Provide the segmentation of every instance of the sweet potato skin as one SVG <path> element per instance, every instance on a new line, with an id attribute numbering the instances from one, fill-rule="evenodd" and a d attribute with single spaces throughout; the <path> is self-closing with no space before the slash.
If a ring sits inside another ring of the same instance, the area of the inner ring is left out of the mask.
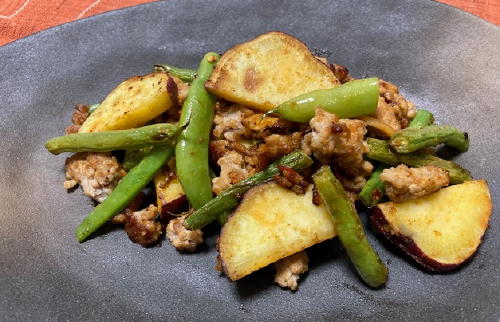
<path id="1" fill-rule="evenodd" d="M 441 263 L 427 256 L 417 245 L 411 238 L 395 232 L 391 231 L 389 222 L 386 219 L 381 209 L 375 206 L 371 211 L 370 221 L 375 232 L 382 235 L 405 253 L 412 258 L 419 264 L 426 269 L 433 272 L 444 272 L 455 269 L 463 263 L 447 264 Z"/>
<path id="2" fill-rule="evenodd" d="M 475 181 L 468 181 L 462 184 L 442 189 L 443 191 L 435 193 L 433 198 L 439 198 L 437 194 L 449 193 L 450 188 L 463 193 L 460 197 L 465 199 L 470 198 L 472 202 L 482 202 L 477 206 L 482 208 L 484 213 L 480 215 L 477 223 L 478 229 L 483 232 L 479 237 L 472 240 L 473 245 L 469 251 L 465 251 L 462 255 L 457 257 L 455 262 L 445 262 L 431 256 L 424 251 L 412 237 L 405 234 L 399 227 L 394 227 L 389 218 L 400 215 L 398 211 L 400 204 L 392 202 L 381 204 L 371 209 L 370 220 L 375 231 L 380 234 L 387 240 L 400 249 L 424 268 L 433 272 L 444 272 L 452 270 L 462 265 L 469 260 L 474 255 L 482 241 L 484 234 L 488 227 L 490 217 L 492 210 L 491 198 L 488 190 L 487 183 L 483 180 L 477 180 Z M 483 191 L 476 191 L 478 195 L 483 194 L 479 198 L 467 195 L 467 189 L 475 189 Z M 426 196 L 416 201 L 411 201 L 406 203 L 425 202 Z M 456 215 L 460 216 L 459 209 L 453 209 Z M 436 237 L 435 243 L 440 243 L 439 238 Z M 453 207 L 453 203 L 443 206 Z M 442 202 L 448 198 L 437 199 Z M 457 221 L 463 219 L 458 217 Z M 435 231 L 436 236 L 440 235 Z M 470 247 L 470 244 L 465 245 Z M 430 223 L 428 228 L 430 230 Z"/>
<path id="3" fill-rule="evenodd" d="M 264 111 L 268 111 L 277 105 L 291 98 L 314 90 L 330 88 L 340 84 L 330 68 L 324 63 L 317 59 L 301 41 L 287 34 L 280 32 L 269 32 L 247 42 L 238 45 L 228 50 L 222 57 L 205 86 L 208 91 L 227 100 Z"/>
<path id="4" fill-rule="evenodd" d="M 282 258 L 286 257 L 313 245 L 336 236 L 333 218 L 322 205 L 318 206 L 313 204 L 312 184 L 304 195 L 299 195 L 272 182 L 257 186 L 249 190 L 245 195 L 243 200 L 224 226 L 218 241 L 218 246 L 219 257 L 222 269 L 228 278 L 234 281 L 243 277 Z"/>
<path id="5" fill-rule="evenodd" d="M 168 166 L 164 166 L 160 171 L 158 171 L 154 178 L 154 182 L 157 199 L 157 206 L 160 211 L 162 218 L 167 218 L 171 214 L 176 214 L 180 213 L 187 208 L 187 198 L 177 177 L 174 172 Z"/>

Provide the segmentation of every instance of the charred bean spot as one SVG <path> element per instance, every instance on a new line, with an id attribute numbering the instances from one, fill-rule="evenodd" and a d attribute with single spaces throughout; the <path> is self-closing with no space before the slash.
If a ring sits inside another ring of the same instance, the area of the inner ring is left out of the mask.
<path id="1" fill-rule="evenodd" d="M 153 139 L 159 141 L 163 140 L 168 137 L 168 134 L 164 132 L 161 132 L 153 136 Z"/>

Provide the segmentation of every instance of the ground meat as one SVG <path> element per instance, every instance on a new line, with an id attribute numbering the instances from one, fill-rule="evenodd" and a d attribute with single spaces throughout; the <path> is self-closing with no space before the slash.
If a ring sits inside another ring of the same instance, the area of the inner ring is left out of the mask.
<path id="1" fill-rule="evenodd" d="M 300 148 L 301 136 L 301 132 L 297 132 L 287 135 L 273 134 L 265 138 L 263 143 L 251 147 L 247 147 L 237 142 L 233 142 L 225 140 L 215 140 L 210 142 L 210 153 L 212 161 L 220 167 L 220 176 L 213 179 L 213 191 L 217 194 L 231 186 L 233 184 L 247 178 L 257 172 L 265 168 L 270 162 L 299 148 Z"/>
<path id="2" fill-rule="evenodd" d="M 281 174 L 274 176 L 275 182 L 284 187 L 292 190 L 297 194 L 305 194 L 306 190 L 310 183 L 305 180 L 303 176 L 293 169 L 285 166 L 279 165 L 278 168 Z"/>
<path id="3" fill-rule="evenodd" d="M 68 134 L 77 133 L 80 127 L 88 117 L 89 115 L 89 106 L 77 104 L 74 109 L 74 111 L 72 115 L 72 119 L 71 119 L 73 124 L 66 128 L 66 134 Z"/>
<path id="4" fill-rule="evenodd" d="M 127 219 L 127 214 L 130 213 L 140 210 L 145 198 L 145 193 L 141 191 L 134 198 L 126 207 L 123 211 L 113 217 L 111 220 L 113 224 L 125 224 Z"/>
<path id="5" fill-rule="evenodd" d="M 229 141 L 237 141 L 244 137 L 249 137 L 251 131 L 245 127 L 242 122 L 245 117 L 253 114 L 254 113 L 250 110 L 242 107 L 238 105 L 233 105 L 226 107 L 221 107 L 216 109 L 216 114 L 214 118 L 214 122 L 215 126 L 212 132 L 215 138 L 221 138 L 225 139 Z"/>
<path id="6" fill-rule="evenodd" d="M 275 282 L 282 287 L 287 288 L 293 291 L 297 290 L 298 286 L 298 281 L 300 274 L 305 273 L 308 269 L 308 257 L 305 251 L 301 251 L 299 252 L 287 257 L 280 260 L 275 263 L 276 273 L 274 279 Z"/>
<path id="7" fill-rule="evenodd" d="M 171 243 L 177 250 L 181 251 L 194 252 L 196 248 L 199 244 L 203 243 L 203 232 L 200 230 L 189 230 L 185 228 L 183 224 L 185 219 L 187 215 L 171 219 L 166 228 L 166 232 L 167 236 Z"/>
<path id="8" fill-rule="evenodd" d="M 407 127 L 411 119 L 415 116 L 416 108 L 414 104 L 403 97 L 399 92 L 398 87 L 388 82 L 381 80 L 379 84 L 379 95 L 380 95 L 376 112 L 376 117 L 397 131 Z"/>
<path id="9" fill-rule="evenodd" d="M 352 79 L 349 74 L 349 72 L 347 68 L 343 66 L 336 64 L 329 64 L 329 67 L 332 71 L 336 77 L 341 83 L 345 83 L 351 81 Z"/>
<path id="10" fill-rule="evenodd" d="M 268 159 L 273 160 L 290 153 L 300 148 L 301 144 L 302 134 L 301 132 L 296 132 L 289 135 L 285 135 L 273 134 L 265 138 L 263 144 L 259 145 L 258 152 L 259 155 Z"/>
<path id="11" fill-rule="evenodd" d="M 117 162 L 116 158 L 109 153 L 94 153 L 86 152 L 76 154 L 66 160 L 66 180 L 64 184 L 65 189 L 70 189 L 74 187 L 78 184 L 82 187 L 84 194 L 101 203 L 114 188 L 118 182 L 126 173 Z"/>
<path id="12" fill-rule="evenodd" d="M 156 206 L 150 204 L 150 206 L 142 210 L 134 212 L 127 212 L 126 217 L 125 230 L 132 241 L 139 244 L 144 247 L 152 245 L 158 241 L 162 233 L 161 223 L 157 222 L 156 219 L 158 215 L 158 210 Z"/>
<path id="13" fill-rule="evenodd" d="M 173 81 L 174 80 L 177 87 L 177 98 L 179 105 L 182 105 L 186 98 L 190 88 L 190 85 L 182 81 L 176 77 L 172 77 Z"/>
<path id="14" fill-rule="evenodd" d="M 368 147 L 363 137 L 366 133 L 366 129 L 362 121 L 347 119 L 338 119 L 336 115 L 327 112 L 321 109 L 317 108 L 315 112 L 315 116 L 311 119 L 310 124 L 312 132 L 305 135 L 302 144 L 302 148 L 307 154 L 312 154 L 319 160 L 324 163 L 332 163 L 341 169 L 348 176 L 352 176 L 354 181 L 358 182 L 357 187 L 362 182 L 367 175 L 373 170 L 373 166 L 367 161 L 363 160 L 363 154 L 368 152 Z"/>
<path id="15" fill-rule="evenodd" d="M 253 139 L 263 139 L 273 134 L 288 134 L 299 131 L 300 131 L 301 124 L 293 122 L 277 117 L 269 116 L 263 117 L 264 113 L 255 113 L 255 114 L 245 117 L 243 121 L 243 125 L 250 131 L 250 137 Z"/>
<path id="16" fill-rule="evenodd" d="M 239 153 L 234 151 L 229 151 L 222 157 L 216 163 L 221 167 L 220 176 L 215 178 L 212 180 L 213 186 L 213 193 L 218 194 L 229 187 L 233 184 L 238 182 L 248 177 L 249 173 L 246 168 L 243 156 Z"/>
<path id="17" fill-rule="evenodd" d="M 448 172 L 440 168 L 433 166 L 426 166 L 418 168 L 409 168 L 405 165 L 399 165 L 399 166 L 383 170 L 383 171 L 380 177 L 385 184 L 385 193 L 392 201 L 401 202 L 408 200 L 413 199 L 432 193 L 449 184 L 449 176 Z"/>

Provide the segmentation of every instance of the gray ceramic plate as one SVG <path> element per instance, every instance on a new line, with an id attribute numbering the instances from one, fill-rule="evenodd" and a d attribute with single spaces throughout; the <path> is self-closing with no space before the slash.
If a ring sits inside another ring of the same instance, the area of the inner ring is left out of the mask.
<path id="1" fill-rule="evenodd" d="M 224 51 L 233 45 L 269 30 L 280 30 L 297 36 L 313 48 L 322 50 L 334 61 L 347 66 L 355 76 L 379 76 L 401 86 L 402 91 L 421 108 L 432 110 L 440 122 L 455 125 L 471 133 L 471 150 L 455 160 L 470 169 L 475 177 L 488 179 L 495 204 L 500 205 L 499 109 L 500 105 L 500 29 L 475 17 L 430 1 L 393 0 L 373 1 L 245 1 L 213 0 L 209 1 L 171 0 L 113 12 L 58 27 L 0 48 L 0 207 L 0 312 L 3 320 L 124 320 L 155 319 L 181 320 L 274 319 L 300 320 L 355 319 L 468 319 L 496 320 L 500 318 L 500 275 L 498 271 L 500 237 L 500 221 L 496 212 L 492 217 L 490 228 L 477 255 L 466 267 L 452 274 L 434 275 L 423 272 L 384 246 L 370 233 L 370 237 L 390 270 L 390 281 L 384 290 L 370 290 L 361 283 L 337 242 L 328 242 L 312 249 L 310 271 L 294 295 L 273 285 L 271 271 L 263 270 L 237 283 L 231 283 L 215 271 L 215 236 L 210 237 L 200 254 L 180 255 L 166 242 L 163 247 L 144 249 L 130 242 L 123 230 L 111 230 L 83 244 L 74 241 L 73 230 L 93 205 L 79 192 L 67 194 L 62 187 L 64 156 L 55 157 L 44 151 L 43 142 L 50 137 L 62 134 L 75 103 L 96 103 L 120 81 L 132 75 L 147 73 L 155 62 L 165 62 L 194 68 L 202 54 L 210 50 Z"/>

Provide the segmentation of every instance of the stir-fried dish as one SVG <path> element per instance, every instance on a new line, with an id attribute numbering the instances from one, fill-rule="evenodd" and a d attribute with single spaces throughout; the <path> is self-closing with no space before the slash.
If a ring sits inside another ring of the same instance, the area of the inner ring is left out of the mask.
<path id="1" fill-rule="evenodd" d="M 45 146 L 51 153 L 74 152 L 66 161 L 66 190 L 78 186 L 98 204 L 76 229 L 76 238 L 82 243 L 108 222 L 123 226 L 131 241 L 146 247 L 156 245 L 164 239 L 181 252 L 195 252 L 203 240 L 203 228 L 208 225 L 220 225 L 215 268 L 234 281 L 271 264 L 276 268 L 275 283 L 296 291 L 300 275 L 308 270 L 307 248 L 338 236 L 360 278 L 370 287 L 381 287 L 388 281 L 388 269 L 366 237 L 357 210 L 365 206 L 374 231 L 431 272 L 445 272 L 460 266 L 475 253 L 488 226 L 492 205 L 486 180 L 473 180 L 469 172 L 458 164 L 437 156 L 441 145 L 464 153 L 469 147 L 468 135 L 455 127 L 435 124 L 432 113 L 418 108 L 400 93 L 397 86 L 377 78 L 354 79 L 345 67 L 316 56 L 298 39 L 280 32 L 270 32 L 232 48 L 222 55 L 210 51 L 203 57 L 197 71 L 164 64 L 155 65 L 152 74 L 133 77 L 121 83 L 99 104 L 76 106 L 66 135 L 49 140 Z"/>

